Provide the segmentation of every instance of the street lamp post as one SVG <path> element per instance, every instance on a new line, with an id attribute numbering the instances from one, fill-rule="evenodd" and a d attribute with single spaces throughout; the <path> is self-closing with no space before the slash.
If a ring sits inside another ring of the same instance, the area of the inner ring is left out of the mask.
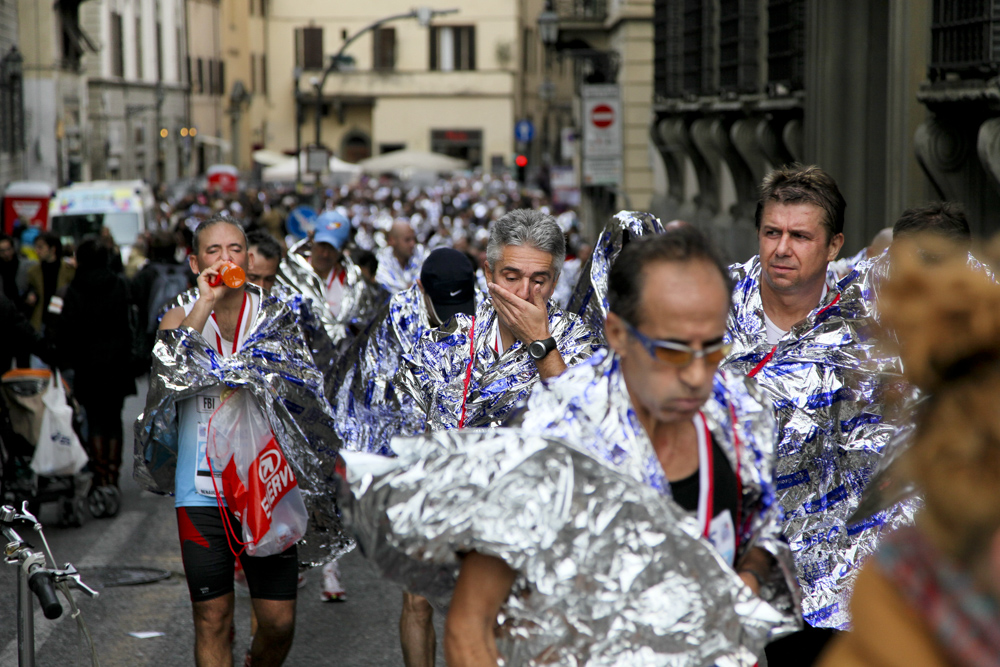
<path id="1" fill-rule="evenodd" d="M 540 39 L 545 47 L 552 47 L 558 42 L 559 26 L 559 17 L 553 9 L 551 0 L 547 0 L 544 11 L 541 12 L 537 20 Z"/>
<path id="2" fill-rule="evenodd" d="M 336 54 L 330 57 L 329 63 L 324 69 L 321 77 L 317 77 L 312 80 L 315 91 L 316 103 L 315 139 L 316 149 L 321 145 L 321 127 L 322 93 L 325 83 L 330 73 L 340 68 L 346 49 L 361 36 L 380 27 L 385 24 L 393 21 L 405 19 L 417 19 L 422 27 L 427 27 L 432 19 L 436 17 L 457 13 L 458 9 L 437 10 L 426 7 L 419 7 L 408 12 L 392 15 L 378 20 L 363 28 L 347 39 Z M 298 94 L 298 79 L 296 79 L 296 91 Z"/>

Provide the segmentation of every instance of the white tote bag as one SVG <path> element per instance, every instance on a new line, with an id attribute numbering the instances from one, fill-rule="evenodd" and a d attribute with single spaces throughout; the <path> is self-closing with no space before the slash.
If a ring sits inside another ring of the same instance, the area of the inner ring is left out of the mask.
<path id="1" fill-rule="evenodd" d="M 43 396 L 44 411 L 42 419 L 39 437 L 31 463 L 31 468 L 38 476 L 49 476 L 73 475 L 81 470 L 88 461 L 88 457 L 73 428 L 73 411 L 67 402 L 65 392 L 58 371 L 54 371 L 49 386 Z"/>

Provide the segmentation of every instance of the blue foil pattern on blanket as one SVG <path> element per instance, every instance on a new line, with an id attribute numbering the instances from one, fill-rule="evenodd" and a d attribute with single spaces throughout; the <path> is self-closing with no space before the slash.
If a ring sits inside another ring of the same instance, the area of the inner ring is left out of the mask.
<path id="1" fill-rule="evenodd" d="M 804 618 L 815 626 L 845 629 L 849 624 L 848 600 L 861 562 L 876 550 L 882 531 L 912 522 L 915 504 L 902 502 L 886 512 L 882 520 L 852 531 L 846 526 L 901 419 L 886 413 L 886 395 L 893 390 L 905 396 L 910 390 L 903 380 L 898 358 L 882 349 L 873 335 L 877 315 L 871 262 L 863 262 L 828 292 L 822 304 L 805 320 L 797 325 L 774 346 L 767 343 L 760 296 L 761 264 L 756 256 L 745 264 L 730 267 L 735 287 L 728 332 L 733 348 L 721 367 L 733 374 L 746 375 L 758 368 L 755 378 L 772 400 L 778 424 L 776 474 L 778 499 L 785 512 L 785 535 L 793 552 L 803 595 Z"/>
<path id="2" fill-rule="evenodd" d="M 502 424 L 518 402 L 524 399 L 538 378 L 535 362 L 529 356 L 525 345 L 518 341 L 500 354 L 494 348 L 498 322 L 491 300 L 486 299 L 478 306 L 471 354 L 470 341 L 473 319 L 459 313 L 441 328 L 427 330 L 409 353 L 405 354 L 395 384 L 397 393 L 402 392 L 412 399 L 418 413 L 424 416 L 427 430 L 457 429 L 461 418 L 464 395 L 466 410 L 465 427 L 482 427 Z M 601 337 L 580 318 L 560 311 L 550 302 L 548 306 L 549 330 L 566 365 L 572 366 L 588 358 L 602 347 Z M 467 393 L 464 387 L 470 356 L 474 360 Z"/>

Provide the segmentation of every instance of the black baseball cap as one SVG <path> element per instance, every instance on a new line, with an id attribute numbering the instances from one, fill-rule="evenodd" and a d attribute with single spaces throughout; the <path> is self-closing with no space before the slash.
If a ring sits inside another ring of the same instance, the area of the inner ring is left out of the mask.
<path id="1" fill-rule="evenodd" d="M 437 315 L 443 324 L 457 313 L 463 313 L 471 317 L 475 315 L 475 270 L 472 261 L 464 254 L 451 248 L 437 248 L 429 254 L 422 265 L 420 277 L 424 292 L 430 297 Z"/>

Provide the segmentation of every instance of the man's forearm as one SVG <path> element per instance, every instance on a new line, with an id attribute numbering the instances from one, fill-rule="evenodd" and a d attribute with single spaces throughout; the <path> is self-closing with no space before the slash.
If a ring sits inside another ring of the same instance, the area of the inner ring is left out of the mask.
<path id="1" fill-rule="evenodd" d="M 213 310 L 213 306 L 209 304 L 203 299 L 198 299 L 193 306 L 189 314 L 185 317 L 181 323 L 182 326 L 189 327 L 197 331 L 203 331 Z"/>
<path id="2" fill-rule="evenodd" d="M 554 349 L 542 359 L 536 362 L 539 377 L 544 380 L 558 376 L 568 368 L 558 349 Z"/>

